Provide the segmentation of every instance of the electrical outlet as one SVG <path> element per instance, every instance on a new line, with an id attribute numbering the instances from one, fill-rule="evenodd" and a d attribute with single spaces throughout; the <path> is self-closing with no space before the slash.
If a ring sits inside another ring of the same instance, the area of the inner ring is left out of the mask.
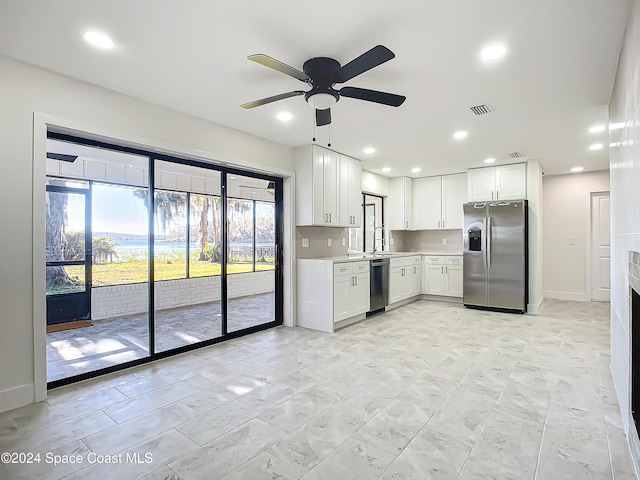
<path id="1" fill-rule="evenodd" d="M 442 240 L 442 244 L 445 245 L 449 244 L 448 243 L 448 242 L 447 238 L 443 238 Z"/>
<path id="2" fill-rule="evenodd" d="M 341 241 L 342 245 L 342 247 L 345 247 L 346 245 L 346 238 L 343 237 Z"/>
<path id="3" fill-rule="evenodd" d="M 394 246 L 395 243 L 393 238 L 391 238 L 390 241 L 390 245 L 393 246 Z"/>
<path id="4" fill-rule="evenodd" d="M 302 241 L 302 248 L 308 248 L 309 246 L 309 239 L 307 238 L 303 238 Z"/>
<path id="5" fill-rule="evenodd" d="M 333 239 L 329 238 L 328 237 L 327 242 L 328 247 L 331 247 L 332 245 L 332 240 Z"/>

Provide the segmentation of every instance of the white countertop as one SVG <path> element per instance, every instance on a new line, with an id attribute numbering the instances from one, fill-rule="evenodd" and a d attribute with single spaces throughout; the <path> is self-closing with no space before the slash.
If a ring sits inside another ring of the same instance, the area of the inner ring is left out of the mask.
<path id="1" fill-rule="evenodd" d="M 365 261 L 376 258 L 394 258 L 412 256 L 423 255 L 446 256 L 462 256 L 462 252 L 457 253 L 455 252 L 429 251 L 422 251 L 418 252 L 383 252 L 382 254 L 362 253 L 353 254 L 346 256 L 327 257 L 311 259 L 300 259 L 303 260 L 330 261 L 335 262 L 350 262 Z"/>

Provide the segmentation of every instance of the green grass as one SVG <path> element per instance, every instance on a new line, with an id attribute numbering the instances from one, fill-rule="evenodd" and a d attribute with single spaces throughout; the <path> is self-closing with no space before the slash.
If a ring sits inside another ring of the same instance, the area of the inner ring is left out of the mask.
<path id="1" fill-rule="evenodd" d="M 93 265 L 92 282 L 94 287 L 135 283 L 148 282 L 148 261 L 144 258 L 121 262 Z M 154 268 L 154 277 L 156 281 L 185 278 L 185 260 L 167 259 L 157 259 Z M 204 261 L 192 261 L 190 265 L 190 277 L 199 277 L 220 275 L 220 265 Z M 227 271 L 229 274 L 251 272 L 252 268 L 251 263 L 229 263 Z M 71 278 L 83 278 L 84 266 L 65 266 L 66 271 Z M 266 263 L 256 263 L 256 271 L 273 270 L 275 265 Z M 64 293 L 52 286 L 48 288 L 48 293 Z"/>

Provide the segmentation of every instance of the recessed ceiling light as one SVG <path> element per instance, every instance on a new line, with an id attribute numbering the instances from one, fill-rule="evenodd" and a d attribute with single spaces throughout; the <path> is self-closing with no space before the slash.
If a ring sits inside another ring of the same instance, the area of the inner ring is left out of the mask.
<path id="1" fill-rule="evenodd" d="M 497 160 L 494 158 L 488 158 L 484 160 L 484 163 L 490 164 L 495 162 Z"/>
<path id="2" fill-rule="evenodd" d="M 287 112 L 281 112 L 277 114 L 277 119 L 283 122 L 287 122 L 291 120 L 293 117 L 291 113 Z"/>
<path id="3" fill-rule="evenodd" d="M 585 169 L 582 167 L 574 167 L 570 169 L 570 171 L 575 173 L 583 171 Z"/>
<path id="4" fill-rule="evenodd" d="M 417 173 L 421 171 L 421 168 L 417 167 L 413 168 L 411 170 L 412 173 Z"/>
<path id="5" fill-rule="evenodd" d="M 362 151 L 366 154 L 372 154 L 376 152 L 375 148 L 371 147 L 367 147 Z"/>
<path id="6" fill-rule="evenodd" d="M 391 170 L 391 168 L 389 167 L 383 167 L 381 170 L 381 171 L 387 173 L 385 172 L 390 172 Z"/>
<path id="7" fill-rule="evenodd" d="M 590 128 L 589 129 L 589 133 L 600 133 L 604 131 L 605 131 L 606 128 L 605 125 L 601 124 L 599 125 L 595 125 Z"/>
<path id="8" fill-rule="evenodd" d="M 465 138 L 468 136 L 468 132 L 464 131 L 457 131 L 453 134 L 453 138 L 456 139 L 460 140 Z"/>
<path id="9" fill-rule="evenodd" d="M 482 49 L 480 53 L 480 57 L 485 61 L 493 61 L 497 60 L 501 58 L 505 55 L 507 50 L 505 46 L 501 44 L 491 44 Z"/>
<path id="10" fill-rule="evenodd" d="M 114 48 L 114 43 L 111 38 L 104 34 L 98 32 L 92 31 L 88 31 L 83 33 L 83 37 L 86 42 L 95 47 L 101 48 L 106 50 Z"/>
<path id="11" fill-rule="evenodd" d="M 598 143 L 590 146 L 589 149 L 595 151 L 595 150 L 599 150 L 603 148 L 603 144 L 599 143 Z"/>

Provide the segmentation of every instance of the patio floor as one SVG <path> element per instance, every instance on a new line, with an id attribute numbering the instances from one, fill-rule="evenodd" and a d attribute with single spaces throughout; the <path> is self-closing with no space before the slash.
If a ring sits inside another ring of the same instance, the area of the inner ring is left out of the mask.
<path id="1" fill-rule="evenodd" d="M 138 359 L 148 356 L 148 317 L 146 313 L 124 317 L 92 321 L 93 326 L 47 334 L 47 380 L 53 381 Z M 161 352 L 221 336 L 221 319 L 220 302 L 209 303 L 158 311 L 156 315 L 156 352 Z M 228 331 L 231 332 L 274 321 L 275 317 L 275 292 L 261 294 L 231 299 L 228 302 Z"/>

